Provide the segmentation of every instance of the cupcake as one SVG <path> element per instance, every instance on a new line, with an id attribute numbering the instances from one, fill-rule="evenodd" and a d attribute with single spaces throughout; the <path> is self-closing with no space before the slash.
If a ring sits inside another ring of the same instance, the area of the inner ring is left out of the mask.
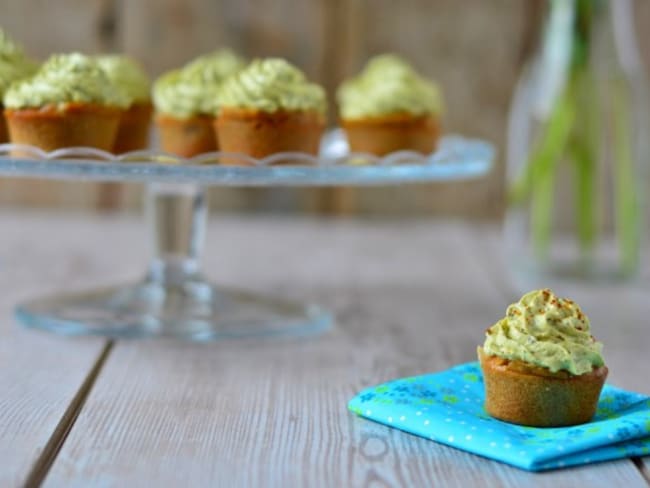
<path id="1" fill-rule="evenodd" d="M 486 393 L 485 408 L 487 413 L 498 419 L 517 424 L 539 427 L 554 427 L 581 424 L 589 421 L 595 413 L 599 396 L 608 372 L 601 354 L 602 345 L 591 336 L 589 319 L 573 301 L 557 297 L 550 289 L 528 292 L 520 301 L 509 306 L 505 317 L 488 329 L 483 347 L 478 347 L 478 355 L 483 372 Z"/>
<path id="2" fill-rule="evenodd" d="M 318 151 L 321 136 L 325 126 L 326 97 L 324 90 L 320 86 L 309 82 L 301 71 L 283 59 L 270 58 L 254 60 L 244 69 L 224 82 L 218 94 L 218 115 L 215 124 L 221 150 L 225 152 L 245 154 L 255 158 L 262 158 L 277 152 L 303 152 L 316 155 Z"/>
<path id="3" fill-rule="evenodd" d="M 156 110 L 156 125 L 160 134 L 161 146 L 164 151 L 185 157 L 190 157 L 203 153 L 217 150 L 219 146 L 213 127 L 214 114 L 216 110 L 217 91 L 224 79 L 242 69 L 245 64 L 241 58 L 229 50 L 223 49 L 200 57 L 180 69 L 168 72 L 159 78 L 154 85 L 153 92 L 154 105 Z"/>
<path id="4" fill-rule="evenodd" d="M 440 132 L 440 116 L 442 105 L 441 95 L 436 85 L 417 74 L 413 68 L 396 55 L 387 54 L 374 57 L 369 61 L 360 75 L 345 82 L 340 86 L 337 92 L 341 124 L 346 133 L 351 151 L 375 154 L 381 156 L 400 150 L 411 150 L 427 154 L 435 150 Z"/>
<path id="5" fill-rule="evenodd" d="M 122 110 L 130 106 L 131 100 L 112 83 L 96 61 L 78 53 L 51 56 L 33 76 L 12 84 L 6 92 L 3 100 L 10 138 L 13 143 L 33 145 L 47 151 L 65 147 L 86 146 L 111 151 L 114 143 Z"/>
<path id="6" fill-rule="evenodd" d="M 122 114 L 117 134 L 113 148 L 114 153 L 119 154 L 140 149 L 144 149 L 148 147 L 149 130 L 153 108 L 150 97 L 150 80 L 140 65 L 134 59 L 121 55 L 96 56 L 96 60 L 114 85 L 124 92 L 131 100 L 131 104 Z"/>
<path id="7" fill-rule="evenodd" d="M 1 28 L 0 30 L 0 111 L 3 111 L 2 100 L 6 91 L 11 83 L 31 75 L 36 71 L 37 67 L 35 63 L 25 56 L 23 50 L 10 39 Z M 4 115 L 0 115 L 0 143 L 8 142 L 8 134 Z"/>

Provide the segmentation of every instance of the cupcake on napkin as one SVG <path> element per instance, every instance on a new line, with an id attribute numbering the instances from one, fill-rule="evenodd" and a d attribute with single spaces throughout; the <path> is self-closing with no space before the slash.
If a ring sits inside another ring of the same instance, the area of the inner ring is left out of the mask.
<path id="1" fill-rule="evenodd" d="M 185 157 L 191 157 L 201 153 L 214 151 L 220 148 L 213 127 L 214 114 L 217 110 L 217 91 L 225 79 L 242 69 L 245 65 L 244 60 L 228 49 L 222 49 L 199 57 L 182 68 L 165 73 L 154 83 L 153 96 L 156 113 L 155 121 L 160 133 L 162 150 Z"/>
<path id="2" fill-rule="evenodd" d="M 478 347 L 478 355 L 483 372 L 486 392 L 485 410 L 493 417 L 509 422 L 528 426 L 545 427 L 567 426 L 588 422 L 594 415 L 600 393 L 608 372 L 601 354 L 602 344 L 596 341 L 591 334 L 589 321 L 577 304 L 570 300 L 558 297 L 551 290 L 545 289 L 531 292 L 523 296 L 519 302 L 509 306 L 505 317 L 488 329 L 483 347 Z"/>
<path id="3" fill-rule="evenodd" d="M 2 100 L 6 91 L 13 82 L 32 75 L 37 70 L 37 64 L 28 58 L 20 47 L 8 37 L 4 31 L 0 28 L 0 111 L 3 111 Z M 8 134 L 4 115 L 0 115 L 0 143 L 8 142 Z"/>
<path id="4" fill-rule="evenodd" d="M 277 58 L 255 59 L 245 69 L 228 79 L 220 89 L 218 99 L 218 117 L 216 121 L 216 128 L 221 150 L 228 152 L 245 154 L 255 158 L 262 158 L 277 152 L 303 152 L 316 155 L 318 151 L 321 136 L 325 126 L 326 98 L 324 90 L 319 85 L 309 82 L 300 70 L 283 59 Z"/>
<path id="5" fill-rule="evenodd" d="M 125 93 L 131 100 L 130 106 L 123 111 L 113 149 L 114 153 L 119 154 L 140 149 L 144 149 L 148 147 L 149 130 L 153 108 L 150 95 L 150 80 L 140 65 L 130 57 L 122 55 L 103 55 L 95 58 L 112 83 Z"/>
<path id="6" fill-rule="evenodd" d="M 6 92 L 3 100 L 11 143 L 35 145 L 47 151 L 65 147 L 86 146 L 111 151 L 115 140 L 122 111 L 131 105 L 131 99 L 111 81 L 94 59 L 78 53 L 55 55 L 50 57 L 33 76 L 12 84 Z"/>
<path id="7" fill-rule="evenodd" d="M 440 115 L 442 108 L 442 99 L 436 84 L 423 78 L 404 60 L 392 54 L 386 54 L 372 58 L 358 76 L 344 82 L 339 88 L 337 92 L 341 124 L 346 133 L 351 151 L 369 153 L 381 156 L 400 150 L 411 150 L 427 154 L 432 152 L 436 147 L 440 132 Z"/>

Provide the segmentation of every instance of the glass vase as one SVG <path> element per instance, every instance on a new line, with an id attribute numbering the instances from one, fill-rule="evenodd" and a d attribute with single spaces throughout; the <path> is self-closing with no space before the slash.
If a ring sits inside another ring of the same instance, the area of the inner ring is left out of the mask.
<path id="1" fill-rule="evenodd" d="M 644 233 L 644 194 L 647 190 L 648 142 L 650 138 L 647 85 L 634 31 L 633 6 L 631 0 L 549 0 L 541 40 L 532 60 L 527 64 L 514 95 L 510 112 L 507 155 L 508 205 L 505 223 L 505 242 L 508 258 L 517 273 L 530 278 L 552 278 L 588 280 L 628 279 L 638 274 Z"/>

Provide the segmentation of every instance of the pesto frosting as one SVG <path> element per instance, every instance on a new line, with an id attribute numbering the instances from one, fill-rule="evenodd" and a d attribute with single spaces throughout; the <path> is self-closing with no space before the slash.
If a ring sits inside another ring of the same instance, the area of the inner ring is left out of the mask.
<path id="1" fill-rule="evenodd" d="M 150 100 L 150 81 L 147 75 L 141 66 L 134 60 L 128 56 L 120 55 L 103 55 L 95 58 L 110 80 L 134 102 L 145 103 Z"/>
<path id="2" fill-rule="evenodd" d="M 8 108 L 18 109 L 25 108 L 35 108 L 52 104 L 62 107 L 68 103 L 97 103 L 103 105 L 125 108 L 130 105 L 131 99 L 114 85 L 95 60 L 82 54 L 76 53 L 56 55 L 49 58 L 34 75 L 11 85 L 4 96 L 4 105 Z"/>
<path id="3" fill-rule="evenodd" d="M 591 336 L 589 320 L 577 304 L 570 300 L 558 297 L 549 289 L 530 291 L 516 303 L 509 306 L 505 317 L 488 329 L 483 349 L 486 354 L 519 361 L 546 368 L 553 372 L 565 370 L 576 376 L 589 372 L 595 367 L 603 366 L 604 362 L 601 352 L 603 346 Z"/>
<path id="4" fill-rule="evenodd" d="M 7 34 L 0 28 L 0 100 L 12 82 L 16 81 L 31 75 L 37 68 L 37 64 L 24 55 L 22 48 L 6 35 Z"/>
<path id="5" fill-rule="evenodd" d="M 341 117 L 347 120 L 377 117 L 400 113 L 405 113 L 418 116 L 427 115 L 438 115 L 442 110 L 442 101 L 439 89 L 436 84 L 423 78 L 403 59 L 393 54 L 384 54 L 372 58 L 358 76 L 346 81 L 338 88 L 337 95 Z"/>
<path id="6" fill-rule="evenodd" d="M 253 60 L 246 68 L 230 78 L 223 84 L 219 92 L 219 104 L 224 107 L 228 107 L 249 109 L 272 113 L 280 110 L 291 111 L 316 111 L 324 114 L 326 110 L 326 96 L 323 88 L 316 84 L 308 81 L 303 72 L 283 59 L 277 58 L 268 58 Z"/>
<path id="7" fill-rule="evenodd" d="M 153 93 L 154 104 L 158 112 L 168 114 L 180 118 L 186 118 L 201 114 L 212 114 L 218 111 L 217 96 L 219 88 L 225 79 L 242 69 L 245 65 L 244 60 L 229 49 L 221 49 L 197 58 L 180 69 L 170 71 L 162 75 L 154 84 Z"/>

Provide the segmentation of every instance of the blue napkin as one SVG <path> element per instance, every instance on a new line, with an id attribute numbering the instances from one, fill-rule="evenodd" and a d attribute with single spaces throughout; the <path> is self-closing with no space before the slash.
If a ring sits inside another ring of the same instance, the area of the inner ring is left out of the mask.
<path id="1" fill-rule="evenodd" d="M 531 471 L 539 471 L 626 457 L 650 455 L 650 397 L 605 385 L 600 398 L 596 415 L 590 423 L 571 427 L 551 428 L 537 428 L 520 426 L 493 419 L 483 410 L 484 390 L 482 374 L 478 363 L 466 363 L 442 372 L 400 379 L 366 389 L 353 398 L 348 405 L 349 410 L 358 415 L 395 428 L 460 449 Z"/>

